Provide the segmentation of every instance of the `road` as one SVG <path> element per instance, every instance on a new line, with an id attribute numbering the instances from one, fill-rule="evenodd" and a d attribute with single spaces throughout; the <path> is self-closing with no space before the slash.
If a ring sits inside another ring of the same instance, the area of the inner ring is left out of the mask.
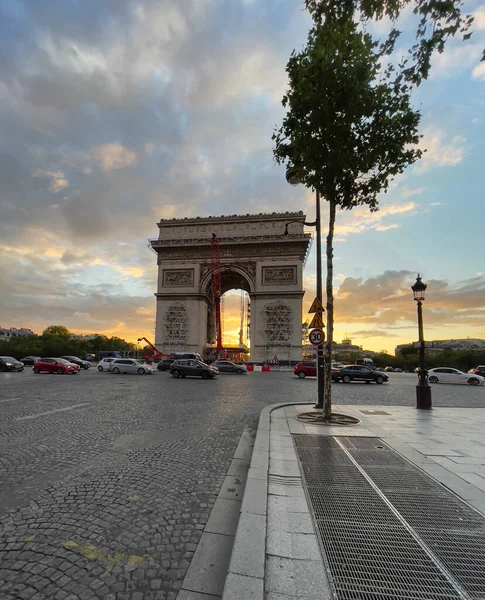
<path id="1" fill-rule="evenodd" d="M 244 428 L 255 429 L 260 410 L 271 403 L 315 400 L 316 380 L 295 378 L 292 373 L 252 373 L 244 376 L 222 375 L 216 380 L 172 379 L 167 373 L 139 376 L 84 371 L 74 376 L 47 374 L 34 375 L 29 368 L 22 373 L 0 373 L 0 596 L 2 600 L 23 599 L 88 600 L 98 598 L 109 600 L 175 600 Z M 391 373 L 389 385 L 333 384 L 335 404 L 415 405 L 416 375 Z M 433 387 L 433 406 L 485 407 L 485 387 L 443 385 Z"/>

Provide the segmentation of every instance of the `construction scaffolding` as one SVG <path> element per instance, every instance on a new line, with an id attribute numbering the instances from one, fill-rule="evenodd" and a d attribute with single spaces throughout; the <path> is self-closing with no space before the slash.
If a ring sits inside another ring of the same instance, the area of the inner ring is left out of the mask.
<path id="1" fill-rule="evenodd" d="M 163 353 L 170 354 L 174 352 L 181 352 L 185 350 L 187 339 L 189 332 L 189 317 L 185 308 L 181 302 L 175 302 L 168 306 L 165 314 L 163 328 L 163 336 L 162 343 Z"/>

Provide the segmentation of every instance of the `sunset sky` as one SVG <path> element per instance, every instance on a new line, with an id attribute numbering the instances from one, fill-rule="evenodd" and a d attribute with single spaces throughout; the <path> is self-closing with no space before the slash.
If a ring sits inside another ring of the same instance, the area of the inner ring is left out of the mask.
<path id="1" fill-rule="evenodd" d="M 302 48 L 311 22 L 299 0 L 85 0 L 81 2 L 25 0 L 2 0 L 0 12 L 0 326 L 31 327 L 37 334 L 50 324 L 63 324 L 76 333 L 103 333 L 133 340 L 143 335 L 153 339 L 155 313 L 156 257 L 147 246 L 147 238 L 157 237 L 159 218 L 302 210 L 314 219 L 313 193 L 286 185 L 283 168 L 273 162 L 271 134 L 284 115 L 280 102 L 286 88 L 285 65 L 292 50 Z M 424 158 L 394 181 L 389 192 L 381 198 L 381 211 L 370 214 L 366 207 L 338 214 L 335 240 L 336 340 L 348 335 L 357 344 L 373 350 L 393 350 L 395 345 L 416 339 L 416 309 L 410 288 L 419 270 L 428 284 L 425 314 L 426 339 L 485 338 L 485 65 L 478 60 L 485 45 L 485 3 L 465 0 L 465 9 L 475 15 L 474 33 L 468 42 L 451 41 L 444 53 L 434 58 L 431 77 L 415 92 L 414 103 L 422 112 L 421 133 Z M 239 294 L 226 299 L 226 341 L 236 341 L 239 328 Z M 305 311 L 315 295 L 315 243 L 305 271 Z M 386 22 L 369 27 L 376 36 L 386 30 Z M 409 11 L 401 26 L 413 20 Z M 324 231 L 328 215 L 323 203 Z"/>

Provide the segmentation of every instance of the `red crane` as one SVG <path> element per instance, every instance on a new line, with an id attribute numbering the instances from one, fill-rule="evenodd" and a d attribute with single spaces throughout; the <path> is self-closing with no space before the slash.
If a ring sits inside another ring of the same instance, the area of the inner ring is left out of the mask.
<path id="1" fill-rule="evenodd" d="M 212 283 L 214 300 L 216 317 L 216 359 L 218 358 L 222 348 L 222 338 L 221 315 L 221 274 L 219 242 L 216 234 L 213 232 L 211 243 L 211 255 L 212 277 Z"/>
<path id="2" fill-rule="evenodd" d="M 154 356 L 158 357 L 169 356 L 169 355 L 161 353 L 146 337 L 142 337 L 137 340 L 139 342 L 143 340 L 151 347 L 154 352 Z"/>

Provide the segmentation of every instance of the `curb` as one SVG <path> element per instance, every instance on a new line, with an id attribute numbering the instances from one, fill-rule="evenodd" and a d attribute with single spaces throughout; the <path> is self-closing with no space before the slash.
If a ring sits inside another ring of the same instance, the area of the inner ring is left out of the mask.
<path id="1" fill-rule="evenodd" d="M 237 530 L 223 593 L 222 600 L 264 600 L 264 583 L 266 554 L 267 500 L 270 441 L 270 415 L 272 411 L 286 406 L 297 405 L 307 405 L 309 402 L 286 402 L 269 405 L 261 410 L 251 462 L 247 477 Z"/>

